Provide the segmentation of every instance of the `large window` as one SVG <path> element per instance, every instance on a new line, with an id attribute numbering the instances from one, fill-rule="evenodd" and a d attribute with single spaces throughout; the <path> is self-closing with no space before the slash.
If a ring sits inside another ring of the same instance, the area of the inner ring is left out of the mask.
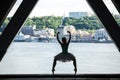
<path id="1" fill-rule="evenodd" d="M 77 67 L 77 74 L 109 74 L 120 73 L 120 59 L 119 61 L 120 55 L 118 51 L 113 42 L 106 31 L 104 27 L 95 14 L 91 9 L 87 2 L 84 0 L 39 0 L 39 1 L 25 22 L 21 29 L 15 37 L 13 42 L 10 46 L 6 54 L 0 64 L 0 74 L 52 74 L 52 69 L 54 57 L 62 51 L 61 47 L 56 38 L 57 33 L 60 32 L 59 38 L 61 42 L 62 35 L 63 36 L 67 38 L 68 41 L 69 37 L 67 31 L 71 31 L 71 40 L 69 46 L 68 51 L 76 57 Z M 73 62 L 67 62 L 65 63 L 57 61 L 57 64 L 55 68 L 55 74 L 74 74 L 74 69 Z M 10 21 L 9 20 L 12 16 L 13 11 L 6 19 L 6 20 Z M 119 15 L 115 13 L 112 15 L 116 15 L 120 16 Z M 22 3 L 20 2 L 22 1 L 18 0 L 18 3 Z M 114 17 L 119 20 L 119 17 Z M 17 5 L 15 5 L 16 9 Z M 110 5 L 110 9 L 112 8 Z"/>

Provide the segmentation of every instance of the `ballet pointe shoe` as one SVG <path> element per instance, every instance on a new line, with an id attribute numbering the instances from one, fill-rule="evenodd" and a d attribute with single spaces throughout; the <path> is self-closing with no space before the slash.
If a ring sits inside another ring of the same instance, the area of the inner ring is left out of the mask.
<path id="1" fill-rule="evenodd" d="M 74 69 L 75 73 L 76 76 L 77 70 L 78 69 Z"/>
<path id="2" fill-rule="evenodd" d="M 52 69 L 52 72 L 54 76 L 54 73 L 55 69 Z"/>

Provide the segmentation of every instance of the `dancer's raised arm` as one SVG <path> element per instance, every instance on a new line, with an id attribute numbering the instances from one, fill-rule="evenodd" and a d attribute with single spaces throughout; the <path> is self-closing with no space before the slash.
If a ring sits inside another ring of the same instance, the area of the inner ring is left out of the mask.
<path id="1" fill-rule="evenodd" d="M 70 31 L 66 31 L 69 33 L 69 38 L 68 42 L 69 44 L 71 39 L 71 35 Z"/>
<path id="2" fill-rule="evenodd" d="M 58 36 L 60 32 L 58 32 L 57 35 L 57 39 L 60 44 L 62 44 L 59 39 L 59 36 Z"/>

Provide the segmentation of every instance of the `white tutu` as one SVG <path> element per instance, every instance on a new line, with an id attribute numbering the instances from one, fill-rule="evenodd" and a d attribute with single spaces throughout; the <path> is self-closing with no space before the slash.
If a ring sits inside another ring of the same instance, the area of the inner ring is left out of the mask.
<path id="1" fill-rule="evenodd" d="M 75 56 L 70 53 L 59 53 L 59 54 L 55 56 L 55 59 L 59 61 L 65 62 L 73 60 L 75 60 Z"/>

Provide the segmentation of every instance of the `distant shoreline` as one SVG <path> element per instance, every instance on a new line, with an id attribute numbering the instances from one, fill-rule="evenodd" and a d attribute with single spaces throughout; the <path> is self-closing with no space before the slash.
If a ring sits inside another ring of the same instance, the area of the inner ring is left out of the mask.
<path id="1" fill-rule="evenodd" d="M 71 43 L 113 43 L 113 41 L 102 41 L 104 42 L 96 41 L 71 41 Z M 56 42 L 46 42 L 42 41 L 44 42 L 40 41 L 35 41 L 38 43 L 58 43 Z M 12 41 L 15 42 L 25 42 L 32 43 L 32 41 L 28 42 L 29 41 Z"/>

